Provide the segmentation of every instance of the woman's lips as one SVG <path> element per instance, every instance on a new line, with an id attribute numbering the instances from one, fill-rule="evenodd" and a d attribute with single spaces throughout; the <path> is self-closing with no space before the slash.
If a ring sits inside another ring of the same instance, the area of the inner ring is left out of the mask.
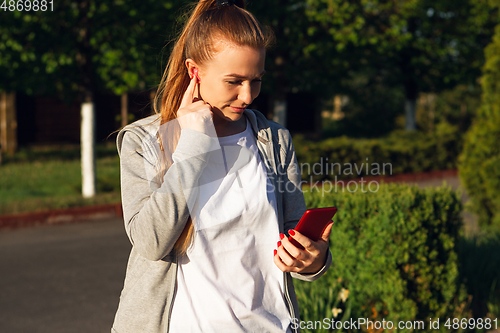
<path id="1" fill-rule="evenodd" d="M 233 107 L 231 106 L 230 108 L 235 112 L 241 113 L 242 112 L 246 109 L 245 108 Z"/>

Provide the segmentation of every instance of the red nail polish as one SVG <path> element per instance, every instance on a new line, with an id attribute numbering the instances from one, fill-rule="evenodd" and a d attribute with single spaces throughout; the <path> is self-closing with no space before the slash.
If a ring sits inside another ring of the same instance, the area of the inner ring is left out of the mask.
<path id="1" fill-rule="evenodd" d="M 285 235 L 282 233 L 280 233 L 279 237 L 280 235 L 280 239 L 283 239 Z"/>
<path id="2" fill-rule="evenodd" d="M 278 241 L 277 244 L 278 249 L 281 245 L 281 241 Z"/>
<path id="3" fill-rule="evenodd" d="M 296 235 L 295 234 L 295 231 L 293 230 L 289 230 L 289 234 L 292 236 Z"/>
<path id="4" fill-rule="evenodd" d="M 277 250 L 275 248 L 274 252 L 274 256 L 278 255 L 277 254 Z"/>

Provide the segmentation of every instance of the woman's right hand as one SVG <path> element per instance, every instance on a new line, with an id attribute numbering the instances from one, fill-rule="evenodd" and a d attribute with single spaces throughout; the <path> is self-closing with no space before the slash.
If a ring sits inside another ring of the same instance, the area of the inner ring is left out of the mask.
<path id="1" fill-rule="evenodd" d="M 188 86 L 183 97 L 180 107 L 177 112 L 177 119 L 182 130 L 183 129 L 192 129 L 208 135 L 215 132 L 214 130 L 213 117 L 213 113 L 209 104 L 205 103 L 202 99 L 195 97 L 196 84 L 198 83 L 197 75 L 193 75 L 189 85 Z"/>

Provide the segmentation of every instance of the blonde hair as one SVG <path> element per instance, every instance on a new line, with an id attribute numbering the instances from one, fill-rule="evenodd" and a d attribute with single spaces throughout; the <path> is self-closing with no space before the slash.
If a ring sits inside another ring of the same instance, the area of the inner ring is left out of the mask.
<path id="1" fill-rule="evenodd" d="M 262 27 L 252 14 L 245 10 L 245 0 L 235 0 L 233 5 L 217 8 L 217 0 L 200 0 L 188 15 L 188 19 L 174 46 L 155 96 L 153 106 L 156 113 L 160 115 L 162 125 L 175 119 L 184 94 L 190 82 L 190 78 L 185 63 L 187 59 L 193 59 L 199 66 L 211 59 L 219 52 L 218 48 L 222 45 L 234 44 L 240 46 L 249 46 L 256 49 L 267 49 L 274 41 L 274 36 L 270 29 Z M 159 136 L 161 150 L 168 152 L 161 160 L 158 180 L 161 184 L 164 174 L 172 162 L 171 155 L 175 150 L 180 134 L 180 127 L 169 127 L 168 138 Z M 191 217 L 174 246 L 174 248 L 178 254 L 185 254 L 190 245 L 193 235 L 193 227 Z"/>

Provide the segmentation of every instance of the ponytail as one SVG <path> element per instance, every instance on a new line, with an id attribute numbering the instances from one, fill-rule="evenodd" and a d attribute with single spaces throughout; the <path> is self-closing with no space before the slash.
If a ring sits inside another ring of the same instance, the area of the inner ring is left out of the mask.
<path id="1" fill-rule="evenodd" d="M 185 63 L 186 59 L 192 59 L 200 65 L 209 60 L 218 52 L 219 41 L 223 40 L 239 46 L 249 46 L 256 49 L 267 48 L 273 43 L 274 37 L 269 29 L 264 29 L 251 13 L 245 10 L 245 0 L 233 0 L 228 2 L 233 5 L 228 5 L 218 8 L 216 0 L 200 0 L 191 12 L 187 21 L 175 44 L 154 98 L 153 106 L 156 113 L 160 115 L 162 125 L 175 119 L 184 94 L 190 82 L 190 78 Z M 168 134 L 169 140 L 159 138 L 162 149 L 167 156 L 161 160 L 158 180 L 161 184 L 162 176 L 172 163 L 171 155 L 175 150 L 180 134 L 180 127 L 168 127 L 172 129 Z M 191 243 L 193 234 L 193 227 L 191 217 L 174 247 L 178 254 L 185 254 Z"/>

